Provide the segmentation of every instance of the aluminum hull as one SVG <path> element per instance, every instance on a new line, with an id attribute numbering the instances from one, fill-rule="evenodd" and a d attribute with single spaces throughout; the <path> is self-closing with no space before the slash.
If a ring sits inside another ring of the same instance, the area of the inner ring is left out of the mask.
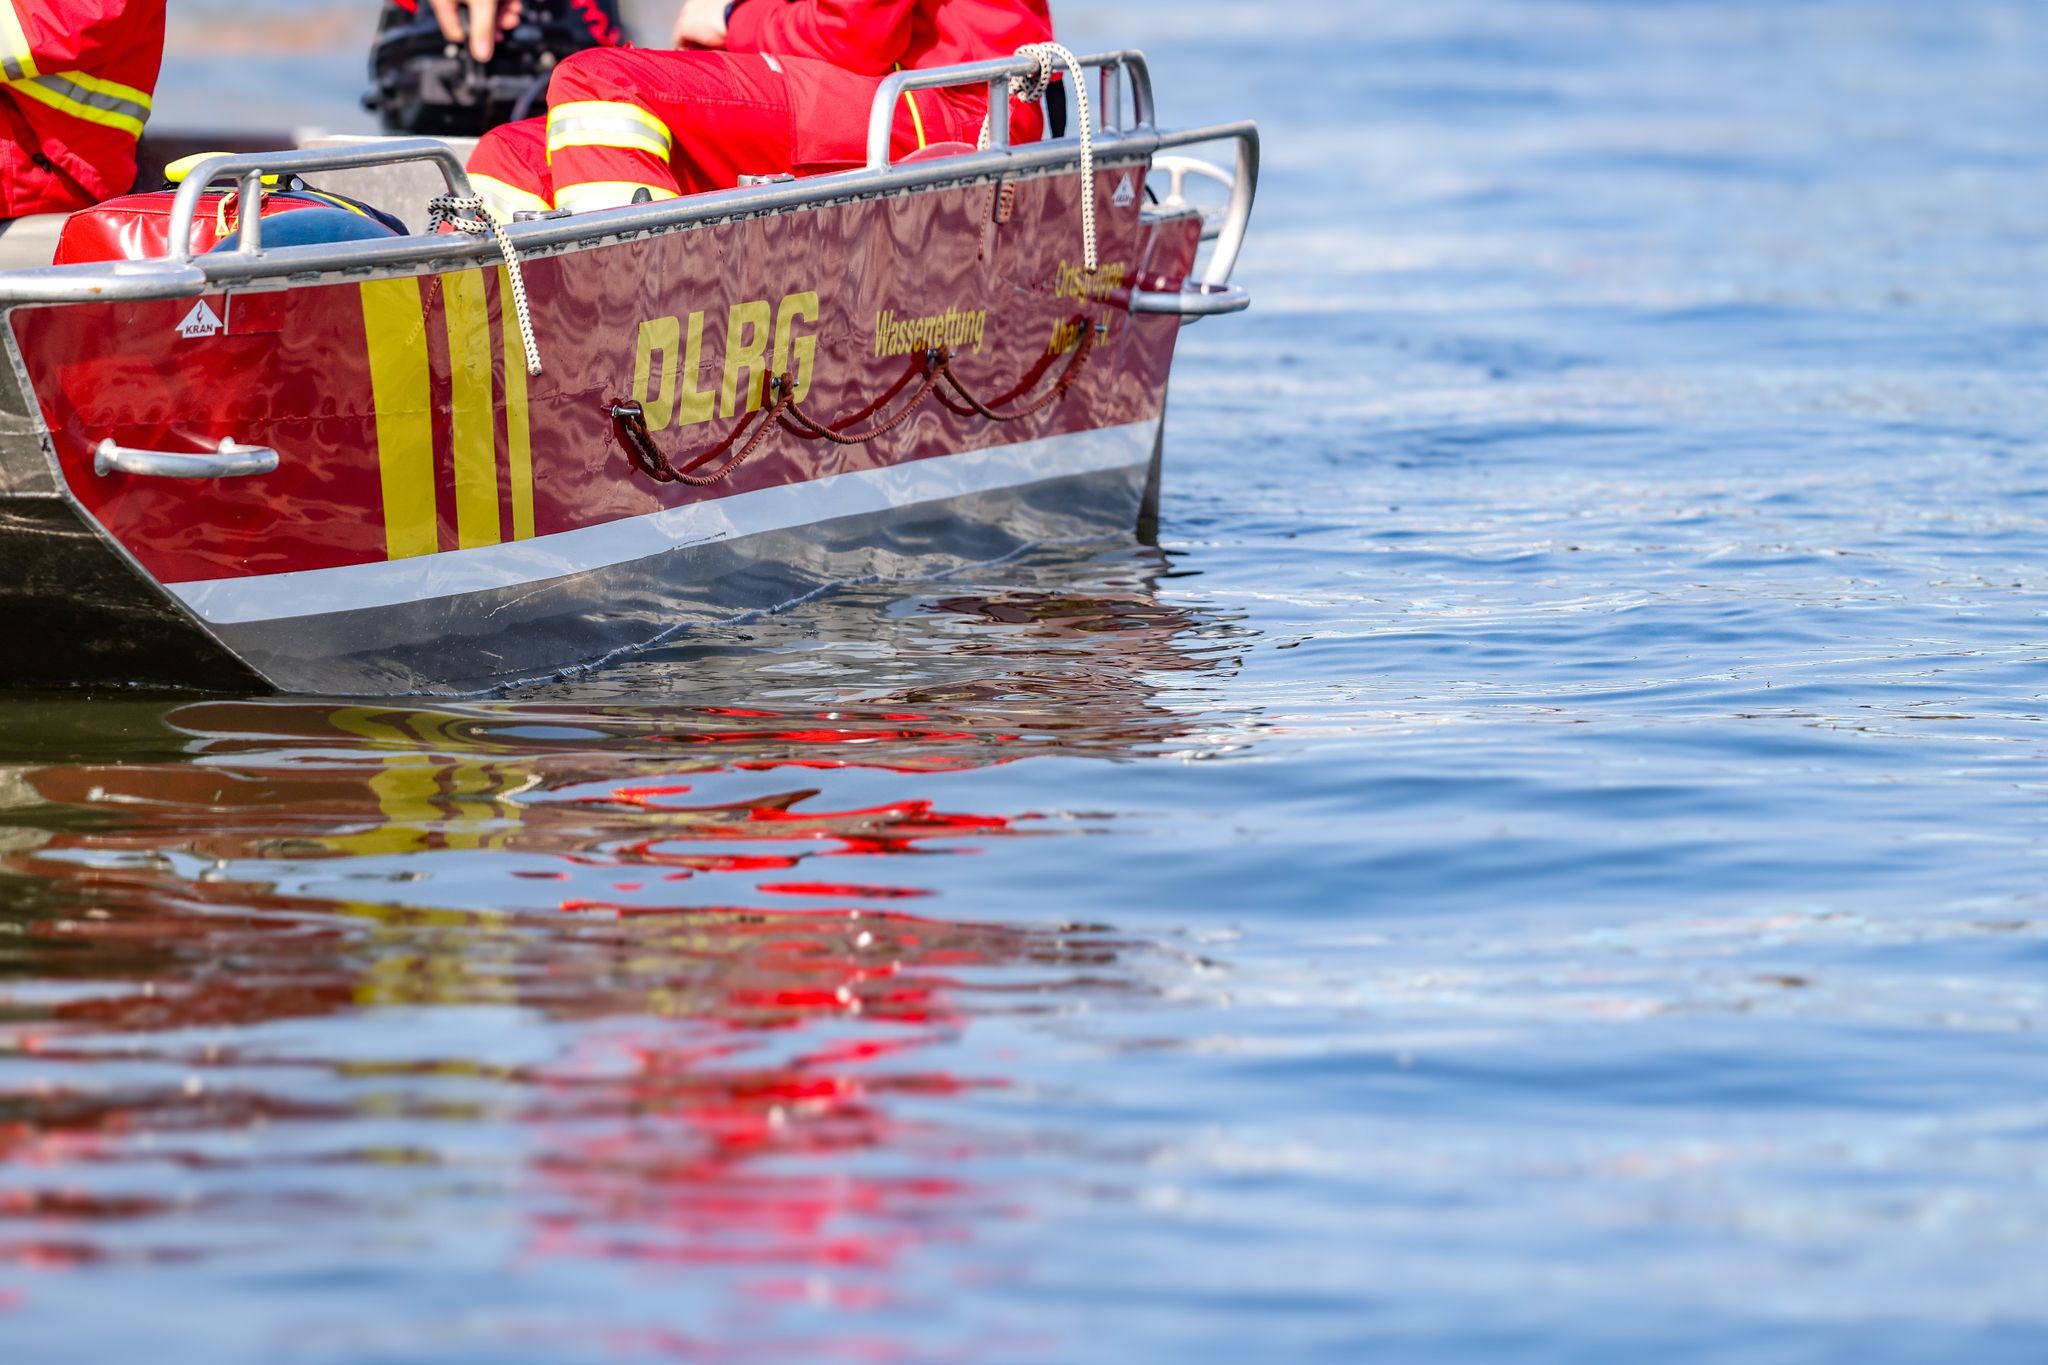
<path id="1" fill-rule="evenodd" d="M 1127 534 L 1138 518 L 1150 459 L 1134 463 L 717 539 L 517 585 L 477 590 L 416 602 L 211 627 L 230 652 L 280 691 L 325 694 L 469 693 L 591 666 L 697 626 L 728 622 L 794 603 L 844 583 L 928 578 L 965 565 L 998 561 L 1034 544 Z"/>
<path id="2" fill-rule="evenodd" d="M 347 694 L 471 692 L 586 667 L 691 626 L 773 609 L 843 581 L 919 576 L 1004 557 L 1032 543 L 1130 532 L 1156 494 L 1165 386 L 1181 318 L 1146 304 L 1191 287 L 1203 222 L 1192 210 L 1143 206 L 1150 156 L 1164 141 L 1148 129 L 1105 136 L 1085 181 L 1070 146 L 1041 145 L 519 227 L 519 278 L 532 305 L 533 351 L 517 326 L 513 272 L 489 243 L 446 237 L 220 253 L 93 274 L 78 268 L 0 274 L 6 360 L 0 382 L 0 605 L 23 647 L 0 659 L 0 685 L 153 685 Z M 636 404 L 654 442 L 695 480 L 664 481 L 634 456 L 615 418 Z M 276 453 L 254 476 L 163 477 L 216 449 Z M 918 402 L 937 349 L 1001 422 L 948 388 Z M 1100 261 L 1083 265 L 1081 198 L 1093 195 Z M 829 441 L 775 402 L 793 392 L 805 417 L 862 440 Z"/>

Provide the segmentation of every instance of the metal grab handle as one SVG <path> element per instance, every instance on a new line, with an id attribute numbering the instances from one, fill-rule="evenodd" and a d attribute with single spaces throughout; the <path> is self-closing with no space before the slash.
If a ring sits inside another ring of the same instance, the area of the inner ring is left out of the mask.
<path id="1" fill-rule="evenodd" d="M 1243 311 L 1250 306 L 1250 294 L 1243 285 L 1211 285 L 1191 283 L 1178 291 L 1133 291 L 1130 296 L 1130 313 L 1174 315 L 1189 318 L 1219 315 Z"/>
<path id="2" fill-rule="evenodd" d="M 876 171 L 890 169 L 890 147 L 896 107 L 907 92 L 986 83 L 990 98 L 990 151 L 1010 147 L 1008 128 L 1008 81 L 1012 76 L 1027 77 L 1037 72 L 1037 63 L 1025 59 L 1011 58 L 939 67 L 897 71 L 885 77 L 877 88 L 870 114 L 867 143 L 867 170 Z M 1111 120 L 1116 119 L 1118 133 L 1151 126 L 1154 119 L 1153 90 L 1147 61 L 1139 51 L 1126 50 L 1079 57 L 1083 69 L 1098 68 L 1103 71 L 1104 95 L 1098 102 L 1104 132 L 1111 131 Z M 1132 93 L 1133 121 L 1129 128 L 1121 126 L 1121 103 L 1113 76 L 1118 70 L 1128 77 Z"/>
<path id="3" fill-rule="evenodd" d="M 108 437 L 95 448 L 94 473 L 103 476 L 116 472 L 133 475 L 178 478 L 228 478 L 271 473 L 279 467 L 280 457 L 274 448 L 239 444 L 230 438 L 221 440 L 213 452 L 170 452 L 123 447 Z"/>
<path id="4" fill-rule="evenodd" d="M 211 156 L 192 167 L 178 187 L 168 231 L 171 260 L 188 263 L 192 258 L 190 238 L 200 199 L 218 179 L 239 178 L 239 201 L 245 205 L 259 203 L 265 174 L 292 174 L 325 170 L 341 170 L 418 161 L 436 162 L 450 193 L 468 198 L 471 190 L 461 158 L 447 144 L 431 138 L 407 138 L 339 148 L 320 148 Z M 242 211 L 235 252 L 245 256 L 259 252 L 261 239 L 261 212 Z"/>
<path id="5" fill-rule="evenodd" d="M 1260 140 L 1256 125 L 1248 124 L 1235 134 L 1237 146 L 1235 171 L 1232 177 L 1230 204 L 1208 267 L 1201 279 L 1205 285 L 1220 286 L 1228 283 L 1243 245 L 1256 193 L 1260 156 Z"/>
<path id="6" fill-rule="evenodd" d="M 1217 244 L 1200 281 L 1213 287 L 1228 283 L 1242 248 L 1256 193 L 1260 156 L 1259 128 L 1255 122 L 1247 120 L 1213 127 L 1161 134 L 1156 142 L 1155 155 L 1175 149 L 1227 140 L 1236 141 L 1236 166 L 1231 178 L 1231 200 L 1216 239 Z"/>

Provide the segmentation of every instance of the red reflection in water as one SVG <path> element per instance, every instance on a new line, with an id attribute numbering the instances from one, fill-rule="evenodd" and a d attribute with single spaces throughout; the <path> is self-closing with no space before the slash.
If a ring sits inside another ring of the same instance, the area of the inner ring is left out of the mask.
<path id="1" fill-rule="evenodd" d="M 136 1168 L 252 1173 L 236 1215 L 291 1229 L 312 1210 L 339 1224 L 475 1214 L 391 1199 L 385 1182 L 408 1170 L 464 1167 L 469 1129 L 515 1133 L 525 1173 L 491 1210 L 528 1227 L 523 1255 L 724 1269 L 762 1305 L 825 1298 L 852 1311 L 888 1298 L 887 1279 L 915 1247 L 965 1247 L 988 1221 L 1017 1215 L 1016 1194 L 970 1177 L 981 1139 L 947 1119 L 949 1099 L 1003 1089 L 1002 1075 L 962 1074 L 951 1050 L 977 1013 L 1028 1010 L 1063 992 L 1139 989 L 1118 964 L 1130 947 L 1094 931 L 990 925 L 887 908 L 933 896 L 903 857 L 966 853 L 1051 831 L 1027 813 L 962 811 L 946 801 L 945 775 L 1041 753 L 1120 755 L 1174 738 L 1183 722 L 1151 706 L 1132 669 L 1186 666 L 1170 639 L 1185 623 L 1142 601 L 1083 611 L 1051 598 L 941 603 L 943 613 L 1026 627 L 1038 639 L 1114 636 L 1118 666 L 1090 672 L 1084 693 L 1023 704 L 901 696 L 832 711 L 481 705 L 426 709 L 202 702 L 161 715 L 164 743 L 149 760 L 28 764 L 20 780 L 42 805 L 0 867 L 27 880 L 0 940 L 0 1263 L 51 1268 L 197 1254 L 208 1206 L 137 1193 Z M 483 1005 L 520 1011 L 505 1027 L 535 1043 L 507 1062 L 419 1029 L 394 1059 L 384 1011 L 459 1011 Z M 834 769 L 934 785 L 898 800 L 833 800 Z M 804 874 L 813 858 L 894 857 L 894 879 Z M 619 1327 L 620 1350 L 698 1350 L 703 1342 Z M 1036 683 L 1011 676 L 958 691 L 1028 697 Z M 731 794 L 781 769 L 813 785 Z M 361 1147 L 365 1117 L 401 1135 Z M 849 1337 L 827 1354 L 891 1348 Z"/>
<path id="2" fill-rule="evenodd" d="M 757 889 L 766 893 L 824 899 L 867 900 L 911 898 L 933 894 L 924 889 L 874 885 L 816 882 L 789 882 L 785 883 L 763 883 Z"/>

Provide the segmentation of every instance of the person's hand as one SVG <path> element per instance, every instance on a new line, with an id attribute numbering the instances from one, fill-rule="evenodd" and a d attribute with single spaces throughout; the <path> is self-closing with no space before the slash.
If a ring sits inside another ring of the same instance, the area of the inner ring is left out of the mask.
<path id="1" fill-rule="evenodd" d="M 676 48 L 725 48 L 727 40 L 726 12 L 728 0 L 683 0 L 674 25 L 672 40 Z"/>
<path id="2" fill-rule="evenodd" d="M 515 28 L 521 14 L 521 0 L 430 0 L 431 8 L 444 36 L 451 42 L 462 42 L 463 34 L 460 13 L 467 8 L 470 18 L 469 45 L 472 56 L 479 62 L 488 61 L 494 49 L 497 33 Z"/>

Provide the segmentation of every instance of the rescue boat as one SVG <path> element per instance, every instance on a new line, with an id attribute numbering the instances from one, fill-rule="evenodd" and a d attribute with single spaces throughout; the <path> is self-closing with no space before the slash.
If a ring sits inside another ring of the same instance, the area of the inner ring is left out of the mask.
<path id="1" fill-rule="evenodd" d="M 1168 371 L 1181 326 L 1249 303 L 1231 277 L 1255 196 L 1259 134 L 1250 121 L 1170 131 L 1158 127 L 1145 58 L 1129 50 L 1079 59 L 1091 94 L 1072 136 L 1013 146 L 998 115 L 983 149 L 954 144 L 891 160 L 890 119 L 907 91 L 986 82 L 999 116 L 1027 59 L 892 74 L 878 89 L 863 168 L 591 213 L 529 216 L 495 232 L 462 216 L 470 191 L 457 148 L 430 138 L 385 138 L 205 158 L 168 198 L 161 255 L 0 270 L 7 365 L 0 372 L 0 611 L 11 628 L 0 679 L 12 686 L 113 685 L 357 695 L 472 693 L 588 667 L 691 626 L 767 611 L 839 584 L 996 560 L 1034 543 L 1128 533 L 1156 504 Z M 213 250 L 194 248 L 224 204 L 260 205 L 278 179 L 403 182 L 427 172 L 443 201 L 382 202 L 410 231 L 286 245 L 289 218 L 244 211 Z M 1182 192 L 1197 177 L 1226 187 L 1228 203 L 1206 214 Z M 1178 153 L 1204 143 L 1235 144 L 1230 169 Z"/>

